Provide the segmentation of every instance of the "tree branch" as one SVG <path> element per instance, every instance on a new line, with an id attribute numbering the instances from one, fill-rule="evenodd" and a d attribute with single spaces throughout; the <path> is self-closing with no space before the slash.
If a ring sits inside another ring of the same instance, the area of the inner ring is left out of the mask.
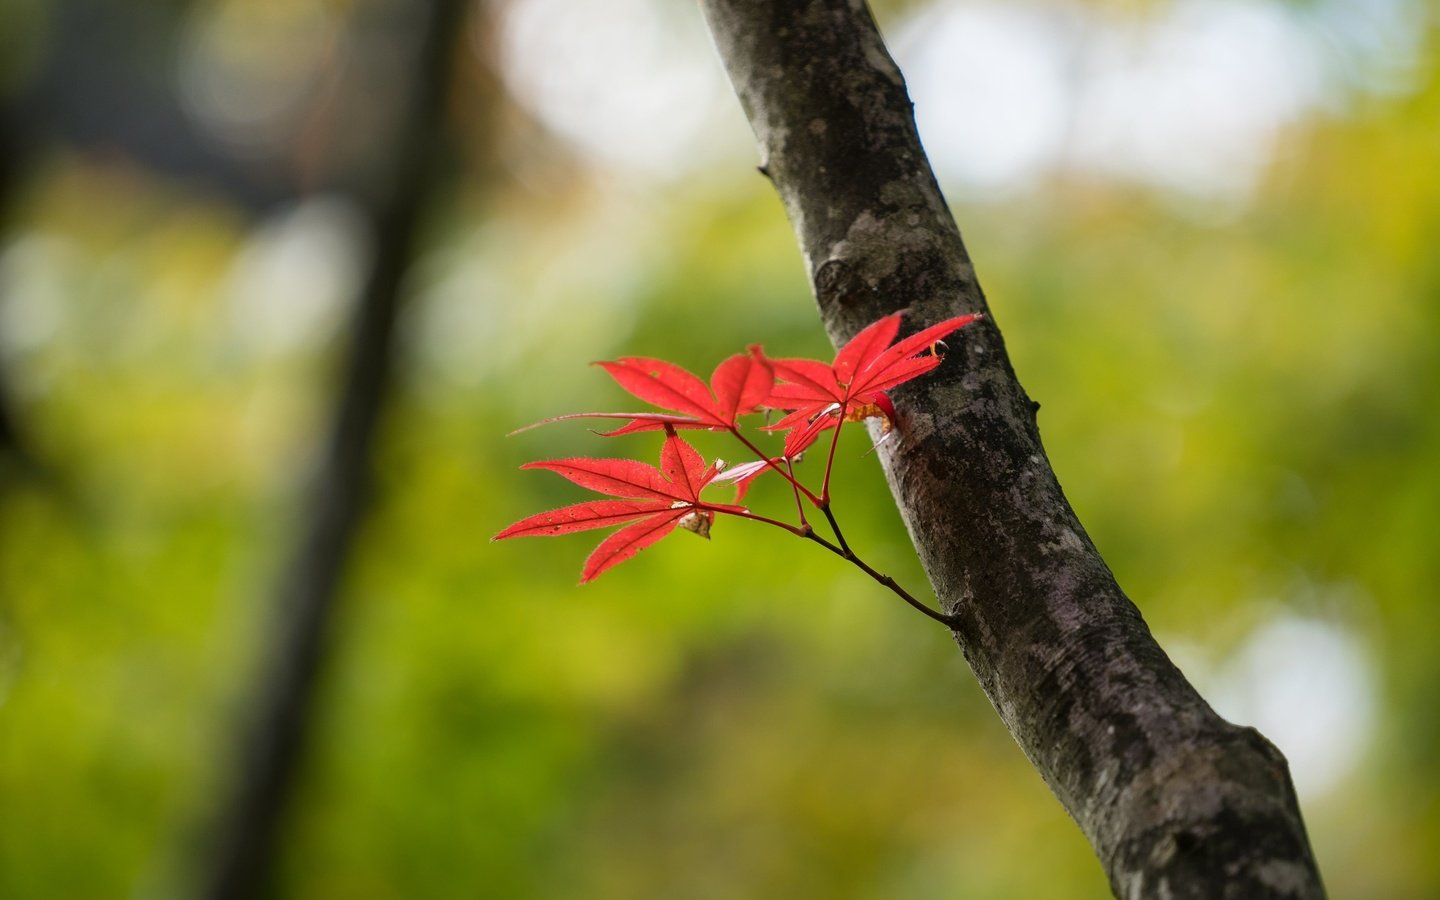
<path id="1" fill-rule="evenodd" d="M 1284 759 L 1255 729 L 1234 726 L 1217 716 L 1161 650 L 1080 525 L 1044 456 L 1032 404 L 1014 375 L 993 315 L 955 337 L 945 362 L 932 376 L 895 390 L 899 432 L 880 452 L 892 491 L 942 606 L 955 620 L 954 636 L 1008 729 L 1094 846 L 1116 895 L 1125 898 L 1316 898 L 1324 895 Z M 825 326 L 837 347 L 881 316 L 908 307 L 912 329 L 957 314 L 988 310 L 963 243 L 919 144 L 905 86 L 862 0 L 702 0 L 716 43 L 757 137 L 765 172 L 776 186 L 799 240 Z"/>

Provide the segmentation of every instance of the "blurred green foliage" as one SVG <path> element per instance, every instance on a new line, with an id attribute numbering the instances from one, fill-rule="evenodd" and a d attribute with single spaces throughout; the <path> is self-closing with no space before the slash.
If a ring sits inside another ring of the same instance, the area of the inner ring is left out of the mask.
<path id="1" fill-rule="evenodd" d="M 1088 847 L 1004 731 L 948 637 L 862 577 L 790 537 L 722 520 L 709 543 L 679 533 L 584 590 L 575 587 L 587 537 L 490 545 L 488 536 L 521 515 L 579 498 L 569 484 L 515 468 L 528 459 L 618 452 L 576 424 L 502 436 L 544 415 L 630 403 L 587 361 L 622 354 L 662 355 L 702 372 L 751 341 L 786 355 L 828 356 L 787 224 L 763 180 L 730 169 L 649 191 L 607 184 L 459 186 L 448 198 L 413 279 L 402 379 L 379 450 L 377 499 L 350 572 L 315 739 L 283 844 L 281 897 L 1100 898 L 1109 892 Z M 1433 50 L 1415 93 L 1369 99 L 1292 133 L 1257 197 L 1219 222 L 1149 192 L 1072 178 L 997 204 L 958 205 L 957 214 L 1065 488 L 1118 578 L 1201 685 L 1260 624 L 1287 615 L 1341 627 L 1374 670 L 1374 709 L 1358 760 L 1326 788 L 1301 799 L 1333 895 L 1416 899 L 1440 893 L 1440 743 L 1437 512 L 1440 508 L 1440 165 L 1440 65 Z M 53 480 L 0 483 L 0 898 L 168 896 L 188 879 L 203 822 L 234 762 L 233 729 L 267 636 L 269 583 L 292 538 L 299 493 L 328 402 L 340 312 L 278 342 L 257 338 L 235 272 L 250 225 L 223 200 L 113 161 L 53 153 L 27 185 L 0 253 L 0 308 L 10 326 L 4 368 Z M 918 593 L 925 583 L 873 458 L 842 443 L 836 505 L 852 543 Z M 653 457 L 655 436 L 628 437 L 623 452 Z M 778 485 L 760 485 L 756 503 L 784 507 Z"/>

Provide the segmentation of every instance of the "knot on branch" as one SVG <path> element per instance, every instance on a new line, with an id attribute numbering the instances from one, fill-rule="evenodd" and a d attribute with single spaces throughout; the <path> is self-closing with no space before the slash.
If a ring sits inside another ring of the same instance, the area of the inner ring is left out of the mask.
<path id="1" fill-rule="evenodd" d="M 871 290 L 854 266 L 839 257 L 831 257 L 820 264 L 814 275 L 814 283 L 818 300 L 822 309 L 829 308 L 835 304 L 845 307 L 853 306 L 862 301 Z"/>

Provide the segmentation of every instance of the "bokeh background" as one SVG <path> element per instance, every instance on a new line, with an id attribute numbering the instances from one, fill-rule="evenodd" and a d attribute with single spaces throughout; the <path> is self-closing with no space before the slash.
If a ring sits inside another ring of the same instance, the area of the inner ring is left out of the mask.
<path id="1" fill-rule="evenodd" d="M 676 0 L 515 0 L 477 4 L 449 42 L 442 137 L 419 163 L 401 151 L 424 6 L 402 0 L 5 0 L 0 12 L 0 898 L 187 897 L 243 753 L 239 734 L 275 642 L 277 590 L 315 501 L 303 488 L 322 464 L 354 307 L 377 250 L 384 187 L 419 164 L 430 187 L 406 261 L 384 417 L 370 446 L 375 488 L 345 566 L 299 775 L 280 828 L 273 893 L 296 898 L 1104 898 L 1109 892 L 1088 847 L 1003 729 L 948 636 L 864 578 L 783 535 L 722 521 L 708 543 L 681 532 L 583 589 L 574 584 L 592 537 L 489 543 L 505 523 L 585 494 L 522 461 L 617 451 L 575 423 L 504 436 L 539 417 L 630 402 L 589 360 L 658 354 L 703 372 L 750 341 L 787 355 L 828 356 L 798 255 L 693 3 Z M 877 15 L 911 87 L 925 138 L 1070 498 L 1111 566 L 1177 661 L 1225 716 L 1261 727 L 1289 756 L 1324 876 L 1335 897 L 1420 898 L 1440 896 L 1440 597 L 1440 351 L 1440 48 L 1435 7 L 1420 0 L 1027 0 L 878 2 Z M 920 594 L 925 586 L 873 456 L 842 446 L 836 505 L 854 544 Z M 619 452 L 650 459 L 659 441 L 641 434 Z M 761 482 L 755 502 L 783 508 L 784 494 Z"/>

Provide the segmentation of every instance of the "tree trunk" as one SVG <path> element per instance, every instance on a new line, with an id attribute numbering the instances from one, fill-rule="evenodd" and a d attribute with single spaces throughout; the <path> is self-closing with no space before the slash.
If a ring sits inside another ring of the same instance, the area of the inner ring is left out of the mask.
<path id="1" fill-rule="evenodd" d="M 1043 452 L 1033 405 L 1016 379 L 993 317 L 954 337 L 944 364 L 930 377 L 895 390 L 898 433 L 879 452 L 891 489 L 943 609 L 956 616 L 955 638 L 1008 729 L 1097 851 L 1117 898 L 1318 898 L 1324 893 L 1283 756 L 1256 731 L 1219 718 L 1160 649 L 1073 513 Z M 919 143 L 904 83 L 862 0 L 702 0 L 717 45 L 757 137 L 765 172 L 775 184 L 799 241 L 826 329 L 837 346 L 884 314 L 908 307 L 907 327 L 915 329 L 954 314 L 988 310 L 966 250 Z"/>

